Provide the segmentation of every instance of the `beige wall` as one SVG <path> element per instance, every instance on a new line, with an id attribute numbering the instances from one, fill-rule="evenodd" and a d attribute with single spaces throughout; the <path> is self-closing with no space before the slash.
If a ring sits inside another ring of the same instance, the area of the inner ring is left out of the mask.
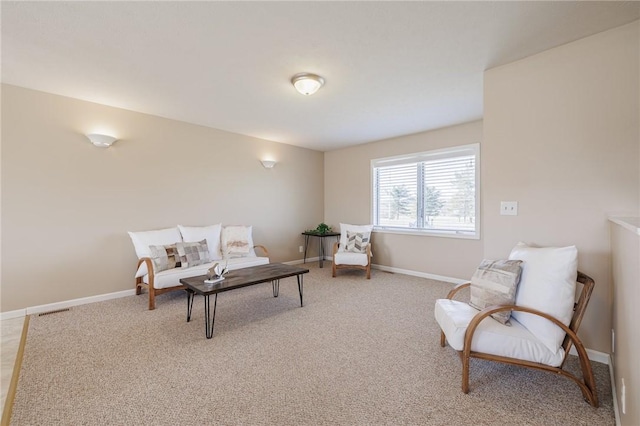
<path id="1" fill-rule="evenodd" d="M 371 222 L 371 168 L 370 161 L 374 159 L 447 147 L 481 142 L 482 134 L 482 121 L 477 121 L 437 130 L 369 143 L 325 153 L 325 222 L 337 229 L 340 223 L 366 224 Z M 460 239 L 396 234 L 375 232 L 372 238 L 374 257 L 374 264 L 456 278 L 468 279 L 482 259 L 482 244 L 480 240 Z"/>
<path id="2" fill-rule="evenodd" d="M 255 243 L 268 246 L 273 261 L 289 261 L 302 258 L 297 249 L 303 242 L 300 232 L 321 222 L 323 216 L 323 162 L 323 153 L 59 96 L 2 85 L 2 292 L 1 311 L 6 311 L 71 299 L 132 289 L 136 258 L 127 231 L 149 230 L 178 225 L 253 224 Z M 108 149 L 95 148 L 84 135 L 102 127 L 110 130 L 121 139 Z M 258 160 L 270 154 L 279 162 L 272 170 L 264 169 Z"/>
<path id="3" fill-rule="evenodd" d="M 637 330 L 637 310 L 640 305 L 640 236 L 617 224 L 611 224 L 611 239 L 613 258 L 614 303 L 613 327 L 615 331 L 615 347 L 612 355 L 614 368 L 617 394 L 622 425 L 636 425 L 640 424 L 640 372 L 638 365 L 637 355 L 640 351 L 640 334 Z M 626 386 L 626 413 L 622 412 L 621 402 L 622 378 Z"/>
<path id="4" fill-rule="evenodd" d="M 609 353 L 612 307 L 611 254 L 607 216 L 611 213 L 639 214 L 639 168 L 638 45 L 638 21 L 632 24 L 598 34 L 486 72 L 485 83 L 482 189 L 484 232 L 484 256 L 489 257 L 506 256 L 513 245 L 519 241 L 548 246 L 577 245 L 579 252 L 579 269 L 596 279 L 596 287 L 582 325 L 580 334 L 588 348 Z M 499 216 L 499 203 L 504 200 L 519 201 L 519 216 Z"/>

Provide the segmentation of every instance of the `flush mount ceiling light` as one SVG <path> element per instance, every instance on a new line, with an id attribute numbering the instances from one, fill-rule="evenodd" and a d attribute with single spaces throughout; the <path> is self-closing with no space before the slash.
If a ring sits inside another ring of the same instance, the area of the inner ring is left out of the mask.
<path id="1" fill-rule="evenodd" d="M 325 82 L 323 78 L 317 75 L 309 73 L 300 73 L 293 76 L 291 80 L 292 83 L 298 92 L 304 95 L 312 95 L 322 87 Z"/>
<path id="2" fill-rule="evenodd" d="M 105 148 L 109 147 L 118 139 L 114 137 L 107 135 L 93 133 L 95 134 L 86 134 L 87 137 L 95 146 Z"/>

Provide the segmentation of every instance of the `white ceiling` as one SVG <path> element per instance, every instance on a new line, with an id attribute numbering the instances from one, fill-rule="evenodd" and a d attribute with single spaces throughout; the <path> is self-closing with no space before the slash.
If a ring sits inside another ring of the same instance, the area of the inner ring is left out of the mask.
<path id="1" fill-rule="evenodd" d="M 15 85 L 323 151 L 480 119 L 483 114 L 483 71 L 601 31 L 640 19 L 640 3 L 632 1 L 574 2 L 122 2 L 1 2 L 2 82 Z M 314 72 L 326 78 L 326 85 L 310 98 L 296 93 L 289 79 L 298 72 Z"/>

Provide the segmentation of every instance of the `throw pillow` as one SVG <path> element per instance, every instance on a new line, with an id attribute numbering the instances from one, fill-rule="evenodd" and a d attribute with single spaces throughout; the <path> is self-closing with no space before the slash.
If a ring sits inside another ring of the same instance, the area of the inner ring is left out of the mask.
<path id="1" fill-rule="evenodd" d="M 209 256 L 209 252 L 206 240 L 203 240 L 199 242 L 185 242 L 176 244 L 177 249 L 180 259 L 181 267 L 191 267 L 210 262 Z"/>
<path id="2" fill-rule="evenodd" d="M 214 224 L 216 225 L 197 227 L 191 227 L 179 225 L 178 226 L 184 242 L 198 242 L 206 238 L 206 240 L 209 251 L 209 259 L 212 261 L 221 259 L 220 246 L 222 224 Z"/>
<path id="3" fill-rule="evenodd" d="M 176 268 L 181 266 L 181 261 L 177 249 L 176 244 L 166 245 L 167 246 L 157 245 L 153 245 L 149 246 L 150 257 L 153 262 L 155 272 Z"/>
<path id="4" fill-rule="evenodd" d="M 168 245 L 183 241 L 177 227 L 169 228 L 157 230 L 136 232 L 128 232 L 129 235 L 133 243 L 138 258 L 151 257 L 151 255 L 149 247 L 153 245 Z M 144 276 L 148 273 L 146 263 L 142 263 L 136 272 L 135 276 L 136 278 Z"/>
<path id="5" fill-rule="evenodd" d="M 489 306 L 496 305 L 512 305 L 515 301 L 517 287 L 520 281 L 522 269 L 522 260 L 483 260 L 471 278 L 470 295 L 470 305 L 481 310 Z M 491 315 L 492 318 L 505 325 L 510 325 L 509 320 L 512 311 L 503 311 Z"/>
<path id="6" fill-rule="evenodd" d="M 362 232 L 358 232 L 346 231 L 347 238 L 346 251 L 350 252 L 359 253 L 366 253 L 367 246 L 369 241 L 369 236 Z"/>
<path id="7" fill-rule="evenodd" d="M 526 306 L 546 313 L 554 317 L 566 325 L 570 323 L 573 313 L 577 273 L 577 250 L 576 246 L 558 247 L 531 247 L 523 243 L 519 243 L 515 246 L 508 259 L 517 259 L 523 261 L 522 277 L 516 295 L 516 304 L 520 306 Z M 541 317 L 523 312 L 513 311 L 512 316 L 525 327 L 555 354 L 560 348 L 566 334 L 563 330 L 551 322 Z"/>
<path id="8" fill-rule="evenodd" d="M 247 257 L 251 256 L 253 247 L 252 232 L 252 226 L 229 225 L 224 227 L 222 231 L 222 254 L 224 259 L 232 258 Z"/>
<path id="9" fill-rule="evenodd" d="M 341 233 L 339 247 L 339 251 L 343 252 L 347 251 L 347 232 L 362 233 L 364 238 L 365 236 L 367 240 L 370 243 L 371 234 L 373 229 L 373 225 L 355 225 L 340 223 L 340 231 Z"/>

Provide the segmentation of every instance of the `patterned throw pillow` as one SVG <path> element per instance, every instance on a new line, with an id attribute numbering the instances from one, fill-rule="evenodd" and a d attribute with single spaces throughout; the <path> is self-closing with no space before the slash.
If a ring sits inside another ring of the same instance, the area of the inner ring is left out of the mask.
<path id="1" fill-rule="evenodd" d="M 204 240 L 197 242 L 189 242 L 175 243 L 182 267 L 191 267 L 210 262 L 209 252 L 206 240 Z"/>
<path id="2" fill-rule="evenodd" d="M 361 253 L 366 253 L 367 246 L 369 242 L 369 235 L 364 233 L 356 232 L 346 231 L 347 237 L 346 251 L 350 252 Z"/>
<path id="3" fill-rule="evenodd" d="M 222 241 L 221 247 L 223 256 L 226 259 L 231 258 L 246 257 L 250 255 L 252 246 L 252 239 L 251 235 L 252 231 L 252 226 L 230 225 L 223 228 L 221 237 Z"/>
<path id="4" fill-rule="evenodd" d="M 153 262 L 155 272 L 176 268 L 181 266 L 180 259 L 177 250 L 176 244 L 172 244 L 170 245 L 153 245 L 149 246 L 150 256 Z"/>
<path id="5" fill-rule="evenodd" d="M 497 305 L 509 305 L 514 304 L 516 295 L 517 287 L 520 281 L 522 270 L 522 261 L 518 260 L 483 260 L 472 277 L 470 289 L 470 305 L 481 310 L 488 306 Z M 511 311 L 503 311 L 491 315 L 494 319 L 503 324 L 510 325 L 508 322 L 511 316 Z"/>

